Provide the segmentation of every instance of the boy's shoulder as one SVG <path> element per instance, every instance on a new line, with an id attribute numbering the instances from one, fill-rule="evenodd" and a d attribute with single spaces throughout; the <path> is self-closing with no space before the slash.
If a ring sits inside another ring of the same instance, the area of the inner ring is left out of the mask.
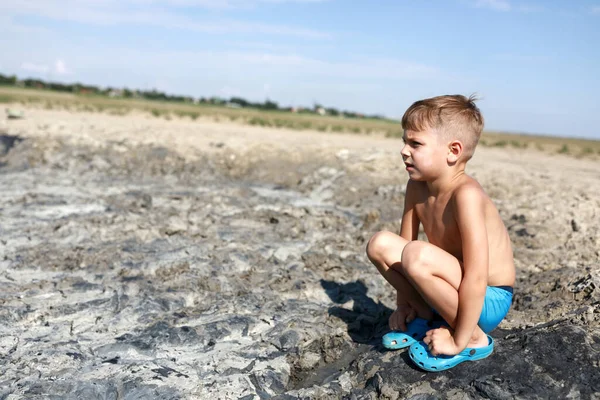
<path id="1" fill-rule="evenodd" d="M 479 182 L 467 174 L 461 176 L 459 180 L 457 180 L 451 190 L 453 197 L 468 195 L 477 195 L 487 197 L 482 187 Z M 417 181 L 409 179 L 406 189 L 409 192 L 415 193 L 427 191 L 427 183 L 423 181 Z"/>
<path id="2" fill-rule="evenodd" d="M 489 198 L 478 181 L 468 175 L 464 175 L 457 183 L 453 190 L 452 197 L 455 206 L 467 206 L 465 207 L 482 205 L 488 202 Z"/>
<path id="3" fill-rule="evenodd" d="M 485 194 L 482 187 L 478 181 L 472 177 L 466 174 L 465 174 L 460 177 L 462 178 L 457 181 L 453 191 L 456 194 L 468 192 L 481 192 L 481 194 Z"/>

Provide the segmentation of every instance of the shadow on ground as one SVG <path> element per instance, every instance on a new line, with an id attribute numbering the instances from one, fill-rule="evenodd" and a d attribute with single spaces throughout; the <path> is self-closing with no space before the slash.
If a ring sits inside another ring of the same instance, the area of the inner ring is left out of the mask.
<path id="1" fill-rule="evenodd" d="M 389 308 L 381 303 L 374 300 L 367 296 L 367 288 L 363 281 L 358 280 L 354 282 L 342 284 L 333 281 L 321 280 L 321 284 L 326 293 L 334 303 L 347 305 L 351 301 L 352 308 L 341 306 L 334 306 L 329 308 L 328 313 L 332 316 L 338 317 L 348 325 L 348 333 L 354 342 L 361 344 L 370 344 L 379 346 L 381 336 L 389 329 L 387 323 L 389 317 L 393 311 Z"/>
<path id="2" fill-rule="evenodd" d="M 1 133 L 0 134 L 0 156 L 3 155 L 7 154 L 10 150 L 10 149 L 19 143 L 23 140 L 22 138 L 16 135 L 12 135 Z"/>

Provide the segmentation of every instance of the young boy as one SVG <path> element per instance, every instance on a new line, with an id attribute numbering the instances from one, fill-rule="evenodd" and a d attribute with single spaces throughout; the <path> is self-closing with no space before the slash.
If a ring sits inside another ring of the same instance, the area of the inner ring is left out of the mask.
<path id="1" fill-rule="evenodd" d="M 384 346 L 395 349 L 410 346 L 409 356 L 421 368 L 431 371 L 438 371 L 450 368 L 464 361 L 471 361 L 487 357 L 493 350 L 493 340 L 487 333 L 496 327 L 506 315 L 511 304 L 515 273 L 512 250 L 509 236 L 496 208 L 479 183 L 465 173 L 466 164 L 472 156 L 483 128 L 483 118 L 472 97 L 468 98 L 461 95 L 448 95 L 418 101 L 411 105 L 402 118 L 404 146 L 401 152 L 410 180 L 407 185 L 400 235 L 389 232 L 379 232 L 372 237 L 367 246 L 367 255 L 383 276 L 397 291 L 397 308 L 388 320 L 392 331 L 383 337 Z M 420 223 L 429 242 L 417 241 Z"/>

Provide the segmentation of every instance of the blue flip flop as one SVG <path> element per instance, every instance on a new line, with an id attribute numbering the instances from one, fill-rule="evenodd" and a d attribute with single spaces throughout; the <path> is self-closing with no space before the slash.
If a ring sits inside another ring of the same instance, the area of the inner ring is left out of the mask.
<path id="1" fill-rule="evenodd" d="M 488 335 L 488 344 L 486 347 L 478 348 L 467 348 L 458 354 L 453 356 L 442 355 L 438 356 L 434 356 L 429 353 L 428 347 L 424 342 L 420 341 L 410 346 L 409 353 L 410 357 L 412 360 L 418 367 L 427 371 L 435 372 L 449 369 L 465 361 L 476 361 L 488 357 L 493 351 L 494 345 L 494 341 L 492 337 Z"/>
<path id="2" fill-rule="evenodd" d="M 383 336 L 382 341 L 383 346 L 388 349 L 400 349 L 408 347 L 411 345 L 424 338 L 427 331 L 438 328 L 444 325 L 448 325 L 442 320 L 429 321 L 421 318 L 416 318 L 407 325 L 407 330 L 403 332 L 399 331 L 393 331 L 388 333 Z"/>

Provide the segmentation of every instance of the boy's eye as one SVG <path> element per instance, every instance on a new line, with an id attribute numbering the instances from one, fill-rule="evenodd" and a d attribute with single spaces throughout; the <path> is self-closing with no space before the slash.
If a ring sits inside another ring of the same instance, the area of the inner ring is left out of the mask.
<path id="1" fill-rule="evenodd" d="M 408 145 L 412 147 L 417 147 L 421 145 L 422 145 L 422 143 L 411 140 L 408 140 L 404 138 L 402 138 L 403 142 Z"/>

